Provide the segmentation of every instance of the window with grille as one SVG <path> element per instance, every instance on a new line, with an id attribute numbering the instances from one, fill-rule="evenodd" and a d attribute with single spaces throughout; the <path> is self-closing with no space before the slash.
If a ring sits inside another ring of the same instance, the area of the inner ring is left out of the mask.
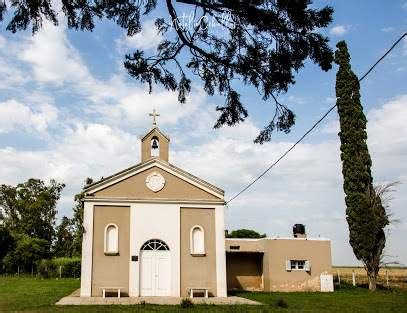
<path id="1" fill-rule="evenodd" d="M 286 270 L 289 271 L 310 271 L 311 267 L 310 266 L 310 261 L 306 260 L 287 260 L 286 263 Z"/>
<path id="2" fill-rule="evenodd" d="M 141 249 L 142 250 L 162 250 L 170 250 L 167 244 L 163 241 L 159 239 L 152 239 L 144 243 Z"/>

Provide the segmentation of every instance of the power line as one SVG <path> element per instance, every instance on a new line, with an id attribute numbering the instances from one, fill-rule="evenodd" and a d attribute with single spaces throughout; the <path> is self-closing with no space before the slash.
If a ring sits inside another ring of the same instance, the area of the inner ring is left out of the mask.
<path id="1" fill-rule="evenodd" d="M 303 135 L 286 151 L 274 162 L 257 177 L 239 192 L 226 202 L 226 206 L 228 204 L 239 196 L 253 185 L 259 180 L 268 172 L 274 167 L 290 152 L 310 133 L 330 114 L 333 109 L 335 109 L 337 105 L 336 104 L 330 108 L 317 122 L 313 124 L 311 128 Z M 407 36 L 407 32 L 401 35 L 401 36 L 387 51 L 387 52 L 382 55 L 375 64 L 372 65 L 369 69 L 359 80 L 360 82 L 371 73 L 374 68 L 398 45 L 403 38 Z"/>

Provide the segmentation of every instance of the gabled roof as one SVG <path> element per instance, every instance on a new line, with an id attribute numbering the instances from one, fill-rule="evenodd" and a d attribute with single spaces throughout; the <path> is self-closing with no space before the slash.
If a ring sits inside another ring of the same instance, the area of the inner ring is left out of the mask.
<path id="1" fill-rule="evenodd" d="M 142 141 L 147 137 L 153 132 L 155 131 L 155 130 L 169 141 L 170 141 L 170 138 L 165 134 L 156 126 L 155 126 L 141 138 L 141 142 Z"/>
<path id="2" fill-rule="evenodd" d="M 142 163 L 135 165 L 110 176 L 102 179 L 85 187 L 86 194 L 91 194 L 123 180 L 147 169 L 156 166 L 178 177 L 183 180 L 196 186 L 202 189 L 219 198 L 223 199 L 224 195 L 224 191 L 221 189 L 189 173 L 167 162 L 160 159 L 154 158 Z"/>

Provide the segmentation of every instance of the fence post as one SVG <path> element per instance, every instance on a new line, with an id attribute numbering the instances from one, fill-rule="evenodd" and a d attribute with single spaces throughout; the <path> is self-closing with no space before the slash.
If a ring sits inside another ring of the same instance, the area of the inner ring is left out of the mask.
<path id="1" fill-rule="evenodd" d="M 19 278 L 20 268 L 18 264 L 18 270 L 17 275 Z"/>
<path id="2" fill-rule="evenodd" d="M 356 271 L 352 270 L 352 280 L 353 286 L 356 286 L 356 281 L 355 272 Z"/>
<path id="3" fill-rule="evenodd" d="M 60 264 L 59 269 L 59 277 L 61 280 L 62 271 L 62 267 Z"/>
<path id="4" fill-rule="evenodd" d="M 389 288 L 389 280 L 388 271 L 386 268 L 386 283 L 388 290 Z"/>
<path id="5" fill-rule="evenodd" d="M 338 283 L 340 286 L 341 281 L 340 274 L 339 270 L 337 270 Z"/>

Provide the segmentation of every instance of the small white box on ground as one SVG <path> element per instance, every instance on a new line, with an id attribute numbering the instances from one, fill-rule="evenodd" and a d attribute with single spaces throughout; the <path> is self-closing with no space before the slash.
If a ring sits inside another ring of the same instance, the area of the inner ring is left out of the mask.
<path id="1" fill-rule="evenodd" d="M 321 274 L 320 277 L 321 292 L 332 292 L 334 291 L 333 276 L 334 275 L 326 274 Z"/>

